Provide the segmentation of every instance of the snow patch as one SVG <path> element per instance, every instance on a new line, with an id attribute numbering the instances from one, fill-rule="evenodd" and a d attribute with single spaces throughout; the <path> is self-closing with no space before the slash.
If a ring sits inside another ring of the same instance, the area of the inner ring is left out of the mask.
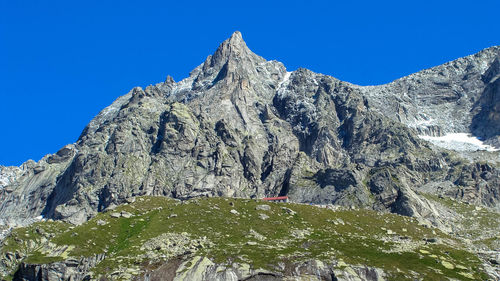
<path id="1" fill-rule="evenodd" d="M 414 124 L 410 124 L 413 125 L 414 127 L 418 127 L 434 125 L 434 123 L 435 123 L 433 118 L 429 117 L 426 116 L 427 119 L 419 119 L 415 120 Z"/>
<path id="2" fill-rule="evenodd" d="M 0 166 L 0 188 L 2 188 L 12 183 L 22 174 L 22 170 L 18 167 L 13 166 L 9 167 Z"/>
<path id="3" fill-rule="evenodd" d="M 180 94 L 184 93 L 186 91 L 191 90 L 193 85 L 194 79 L 193 77 L 189 77 L 185 79 L 184 79 L 177 83 L 175 85 L 171 93 L 172 96 L 176 97 Z"/>
<path id="4" fill-rule="evenodd" d="M 437 146 L 448 149 L 452 150 L 461 151 L 473 151 L 482 150 L 491 151 L 491 152 L 500 150 L 492 146 L 484 144 L 481 140 L 467 133 L 451 133 L 444 136 L 436 137 L 421 135 L 419 137 L 432 143 Z"/>
<path id="5" fill-rule="evenodd" d="M 286 86 L 287 85 L 292 72 L 289 72 L 287 71 L 284 76 L 282 81 L 279 82 L 277 90 L 278 93 L 281 93 L 283 90 L 284 89 L 283 86 L 284 85 Z"/>
<path id="6" fill-rule="evenodd" d="M 1 169 L 0 172 L 0 188 L 9 184 L 10 182 L 10 177 L 9 179 L 8 175 L 1 174 Z"/>

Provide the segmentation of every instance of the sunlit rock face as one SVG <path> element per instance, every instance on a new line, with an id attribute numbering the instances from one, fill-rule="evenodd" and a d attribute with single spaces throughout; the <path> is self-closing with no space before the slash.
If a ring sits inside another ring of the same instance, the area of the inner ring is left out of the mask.
<path id="1" fill-rule="evenodd" d="M 359 87 L 369 100 L 369 104 L 387 116 L 417 130 L 421 135 L 432 136 L 441 136 L 452 133 L 471 133 L 485 141 L 500 135 L 500 131 L 497 126 L 486 122 L 486 118 L 493 121 L 498 105 L 498 85 L 500 47 L 496 46 L 482 50 L 476 54 L 465 57 L 398 79 L 391 83 L 379 86 Z"/>
<path id="2" fill-rule="evenodd" d="M 360 207 L 425 218 L 438 225 L 444 221 L 429 202 L 418 194 L 423 186 L 432 192 L 499 209 L 500 198 L 497 143 L 499 132 L 497 127 L 498 73 L 499 47 L 493 47 L 467 57 L 399 79 L 387 85 L 362 87 L 304 69 L 288 71 L 282 63 L 265 59 L 253 53 L 247 46 L 239 32 L 235 33 L 183 80 L 177 83 L 170 77 L 165 82 L 143 88 L 134 88 L 96 116 L 83 131 L 78 141 L 39 161 L 27 163 L 18 175 L 2 181 L 0 215 L 3 221 L 21 223 L 26 219 L 42 216 L 78 224 L 86 221 L 97 213 L 139 195 L 157 195 L 183 199 L 205 196 L 258 198 L 267 196 L 288 195 L 292 201 Z M 489 155 L 480 164 L 466 159 L 452 150 L 463 151 L 453 144 L 443 151 L 425 140 L 431 137 L 444 137 L 458 133 L 479 137 L 485 144 L 465 143 Z M 444 189 L 429 189 L 428 186 L 451 186 Z"/>

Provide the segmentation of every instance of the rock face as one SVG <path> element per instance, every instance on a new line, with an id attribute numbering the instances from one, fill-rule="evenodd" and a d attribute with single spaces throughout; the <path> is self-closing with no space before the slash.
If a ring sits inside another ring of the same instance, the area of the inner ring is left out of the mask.
<path id="1" fill-rule="evenodd" d="M 269 281 L 290 280 L 299 281 L 313 280 L 340 281 L 359 280 L 376 281 L 383 281 L 385 275 L 383 271 L 377 268 L 360 266 L 350 267 L 345 267 L 341 269 L 335 269 L 335 265 L 328 265 L 318 260 L 314 260 L 299 264 L 294 265 L 294 271 L 289 276 L 285 276 L 281 273 L 272 272 L 265 270 L 253 270 L 246 264 L 234 264 L 229 267 L 217 264 L 205 257 L 196 257 L 181 264 L 174 272 L 169 272 L 176 277 L 171 279 L 175 281 L 188 280 L 196 281 L 211 280 L 236 280 Z M 168 264 L 140 278 L 134 280 L 154 281 L 152 280 L 167 280 L 160 278 L 168 276 L 167 270 L 169 269 Z"/>
<path id="2" fill-rule="evenodd" d="M 89 270 L 103 259 L 105 255 L 99 255 L 92 258 L 71 259 L 63 262 L 59 262 L 48 264 L 43 264 L 39 265 L 22 263 L 14 276 L 14 280 L 91 280 L 91 276 L 88 274 Z"/>
<path id="3" fill-rule="evenodd" d="M 346 281 L 355 280 L 378 281 L 384 281 L 384 272 L 377 268 L 362 266 L 345 267 L 341 269 L 335 269 L 335 265 L 327 265 L 319 261 L 315 260 L 300 264 L 295 265 L 295 272 L 290 276 L 285 276 L 280 273 L 272 272 L 265 270 L 252 270 L 248 264 L 234 264 L 228 268 L 223 265 L 217 264 L 205 257 L 196 256 L 193 259 L 183 262 L 178 266 L 176 259 L 162 266 L 139 277 L 133 277 L 129 274 L 120 276 L 128 279 L 150 281 L 170 280 L 177 281 L 188 280 L 192 281 L 219 280 L 225 281 L 234 280 L 271 281 L 287 280 L 302 281 L 311 280 Z M 13 279 L 16 280 L 40 280 L 44 281 L 55 280 L 92 280 L 92 276 L 88 272 L 89 268 L 93 266 L 101 260 L 91 259 L 93 260 L 75 260 L 41 265 L 21 264 Z"/>
<path id="4" fill-rule="evenodd" d="M 183 199 L 201 196 L 255 197 L 288 195 L 292 201 L 362 207 L 437 220 L 438 215 L 428 201 L 417 194 L 420 187 L 449 182 L 454 187 L 446 191 L 446 195 L 500 209 L 499 172 L 495 163 L 470 163 L 454 153 L 436 150 L 427 142 L 419 138 L 417 134 L 440 135 L 450 132 L 472 132 L 496 144 L 500 132 L 498 125 L 498 68 L 499 47 L 492 47 L 474 55 L 405 77 L 387 85 L 362 88 L 303 68 L 289 73 L 280 62 L 265 60 L 249 50 L 238 31 L 236 32 L 186 78 L 176 84 L 170 77 L 164 82 L 144 88 L 135 88 L 106 108 L 88 124 L 75 144 L 69 145 L 35 163 L 29 163 L 23 172 L 1 190 L 0 217 L 7 221 L 17 221 L 41 215 L 78 224 L 86 221 L 98 212 L 138 195 L 160 195 Z M 494 159 L 498 160 L 498 154 L 492 154 Z"/>
<path id="5" fill-rule="evenodd" d="M 34 161 L 30 160 L 25 163 L 19 167 L 11 166 L 5 167 L 7 166 L 0 166 L 0 189 L 9 185 L 13 183 L 25 172 L 30 169 L 34 169 L 36 164 Z"/>
<path id="6" fill-rule="evenodd" d="M 486 85 L 479 99 L 474 105 L 473 110 L 475 114 L 472 120 L 471 127 L 472 132 L 481 137 L 490 140 L 491 143 L 499 147 L 500 143 L 500 67 L 500 61 L 497 55 L 497 57 L 481 78 Z"/>
<path id="7" fill-rule="evenodd" d="M 471 132 L 475 135 L 484 138 L 491 138 L 499 135 L 500 131 L 496 128 L 489 127 L 481 118 L 488 118 L 490 112 L 495 110 L 494 97 L 495 82 L 500 68 L 498 60 L 500 53 L 500 48 L 498 46 L 485 49 L 476 54 L 458 59 L 439 66 L 424 70 L 382 86 L 359 87 L 369 100 L 369 105 L 376 108 L 380 112 L 389 117 L 417 130 L 421 135 L 438 136 L 448 133 L 464 133 Z"/>

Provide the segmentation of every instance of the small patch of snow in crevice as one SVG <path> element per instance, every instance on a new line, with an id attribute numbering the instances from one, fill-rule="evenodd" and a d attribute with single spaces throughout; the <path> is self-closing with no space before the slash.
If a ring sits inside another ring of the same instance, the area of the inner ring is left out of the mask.
<path id="1" fill-rule="evenodd" d="M 409 127 L 417 129 L 420 128 L 424 129 L 429 126 L 435 125 L 435 120 L 431 117 L 425 114 L 421 114 L 423 115 L 417 117 L 413 120 L 409 121 L 407 121 L 407 124 Z"/>
<path id="2" fill-rule="evenodd" d="M 436 137 L 421 135 L 419 137 L 432 143 L 437 146 L 448 149 L 452 150 L 461 151 L 471 151 L 484 150 L 492 152 L 500 150 L 492 146 L 484 144 L 481 140 L 467 133 L 450 133 L 440 137 Z"/>
<path id="3" fill-rule="evenodd" d="M 0 171 L 0 188 L 2 188 L 4 186 L 8 185 L 10 183 L 10 179 L 8 175 L 1 174 L 1 169 Z"/>
<path id="4" fill-rule="evenodd" d="M 16 181 L 16 180 L 22 173 L 22 172 L 21 168 L 13 166 L 9 167 L 0 166 L 0 188 L 2 188 Z"/>
<path id="5" fill-rule="evenodd" d="M 177 83 L 176 84 L 171 93 L 171 96 L 176 97 L 177 97 L 187 91 L 191 90 L 193 86 L 194 78 L 195 77 L 189 77 L 182 80 Z"/>
<path id="6" fill-rule="evenodd" d="M 284 76 L 283 80 L 278 84 L 278 89 L 282 87 L 281 86 L 285 83 L 288 82 L 292 72 L 289 72 L 287 71 Z"/>
<path id="7" fill-rule="evenodd" d="M 429 119 L 425 120 L 427 119 L 420 119 L 415 121 L 415 125 L 416 127 L 425 126 L 433 125 L 434 123 L 434 119 L 430 118 Z"/>
<path id="8" fill-rule="evenodd" d="M 279 82 L 277 90 L 277 93 L 282 94 L 285 88 L 285 87 L 282 86 L 286 86 L 288 83 L 292 72 L 289 72 L 287 71 L 284 76 L 282 80 L 282 81 Z"/>

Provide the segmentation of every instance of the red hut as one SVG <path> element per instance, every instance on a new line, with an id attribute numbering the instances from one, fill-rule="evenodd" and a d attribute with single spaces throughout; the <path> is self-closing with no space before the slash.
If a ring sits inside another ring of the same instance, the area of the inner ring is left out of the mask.
<path id="1" fill-rule="evenodd" d="M 281 196 L 277 197 L 270 197 L 262 198 L 262 200 L 272 202 L 288 202 L 289 200 L 288 196 Z"/>

